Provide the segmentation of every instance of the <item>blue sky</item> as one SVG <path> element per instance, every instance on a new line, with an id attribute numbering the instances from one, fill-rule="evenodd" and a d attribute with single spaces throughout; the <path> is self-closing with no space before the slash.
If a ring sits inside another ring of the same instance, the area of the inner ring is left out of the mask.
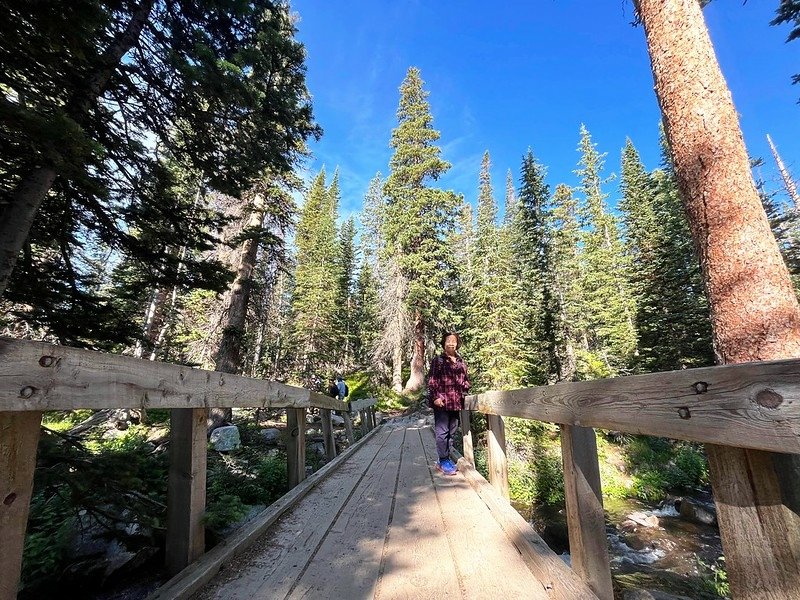
<path id="1" fill-rule="evenodd" d="M 508 168 L 517 182 L 521 158 L 529 146 L 548 170 L 548 183 L 574 185 L 579 127 L 584 122 L 601 152 L 606 152 L 606 174 L 618 173 L 621 147 L 630 136 L 650 170 L 659 165 L 658 124 L 660 119 L 642 27 L 632 28 L 632 1 L 557 0 L 484 2 L 469 0 L 351 0 L 345 1 L 292 0 L 292 7 L 300 16 L 298 37 L 307 47 L 307 83 L 313 97 L 315 116 L 325 131 L 323 138 L 312 145 L 313 159 L 306 165 L 313 174 L 324 164 L 329 174 L 339 166 L 342 192 L 341 216 L 359 211 L 370 179 L 378 172 L 388 174 L 389 138 L 396 121 L 399 87 L 410 65 L 421 69 L 445 161 L 453 165 L 439 185 L 462 194 L 474 204 L 481 157 L 488 148 L 493 162 L 492 176 L 497 199 L 501 204 Z M 777 176 L 764 135 L 770 133 L 789 168 L 800 178 L 800 86 L 791 86 L 791 75 L 800 72 L 800 40 L 785 44 L 789 28 L 768 26 L 779 0 L 713 0 L 704 13 L 717 54 L 738 110 L 749 153 L 768 160 L 762 174 L 777 186 Z M 618 179 L 605 187 L 613 206 L 618 198 Z"/>

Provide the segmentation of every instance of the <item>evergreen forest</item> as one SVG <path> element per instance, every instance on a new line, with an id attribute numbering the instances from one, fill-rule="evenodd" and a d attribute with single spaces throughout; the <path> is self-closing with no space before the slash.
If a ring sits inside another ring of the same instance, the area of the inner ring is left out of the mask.
<path id="1" fill-rule="evenodd" d="M 378 165 L 363 198 L 343 197 L 342 174 L 334 163 L 308 174 L 309 147 L 327 125 L 316 121 L 305 79 L 305 54 L 290 6 L 280 0 L 147 0 L 140 2 L 75 1 L 54 12 L 47 4 L 2 1 L 0 56 L 0 334 L 277 381 L 326 393 L 331 376 L 344 375 L 354 399 L 377 396 L 384 417 L 425 410 L 425 375 L 444 331 L 459 332 L 474 391 L 503 390 L 714 365 L 709 303 L 665 134 L 653 127 L 663 153 L 656 169 L 644 166 L 633 139 L 621 138 L 616 148 L 599 148 L 591 136 L 591 113 L 574 133 L 576 186 L 552 181 L 536 147 L 522 148 L 503 181 L 492 180 L 492 148 L 486 148 L 470 189 L 442 189 L 438 179 L 451 168 L 444 151 L 449 133 L 437 129 L 422 71 L 412 65 L 399 85 L 395 123 L 384 135 L 392 154 L 388 165 Z M 76 533 L 90 517 L 144 564 L 153 560 L 163 539 L 169 423 L 167 410 L 50 412 L 45 415 L 25 550 L 21 597 L 32 598 L 75 583 L 82 566 L 71 558 Z M 282 451 L 265 449 L 260 431 L 272 415 L 214 410 L 208 430 L 229 422 L 240 426 L 242 449 L 226 454 L 209 451 L 207 527 L 214 542 L 255 508 L 267 506 L 288 490 Z M 604 495 L 657 502 L 686 491 L 708 489 L 708 465 L 699 444 L 598 430 Z M 564 503 L 558 426 L 510 418 L 507 426 L 512 500 L 521 511 Z M 762 202 L 797 291 L 800 287 L 800 215 L 789 190 L 763 174 L 775 172 L 771 156 L 751 158 Z M 798 24 L 800 2 L 781 2 L 775 23 Z M 482 420 L 475 415 L 478 467 L 486 469 Z M 316 470 L 325 460 L 309 451 L 309 467 Z M 357 216 L 342 210 L 360 204 Z"/>

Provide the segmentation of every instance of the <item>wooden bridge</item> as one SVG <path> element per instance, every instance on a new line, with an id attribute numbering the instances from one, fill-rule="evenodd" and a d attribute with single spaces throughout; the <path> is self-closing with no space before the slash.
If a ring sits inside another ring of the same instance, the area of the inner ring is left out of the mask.
<path id="1" fill-rule="evenodd" d="M 613 598 L 593 427 L 674 438 L 769 452 L 800 454 L 800 360 L 753 363 L 483 394 L 469 398 L 462 419 L 465 455 L 459 459 L 459 475 L 447 478 L 434 471 L 433 435 L 424 421 L 406 418 L 376 428 L 370 403 L 350 407 L 323 395 L 282 384 L 34 342 L 0 339 L 0 600 L 10 600 L 16 596 L 42 411 L 134 407 L 172 409 L 168 505 L 167 564 L 174 575 L 153 598 L 236 598 L 337 597 L 346 598 L 521 597 L 565 599 Z M 291 491 L 245 527 L 204 555 L 206 414 L 213 407 L 286 408 L 292 437 L 288 452 Z M 572 567 L 565 565 L 508 504 L 503 415 L 560 423 Z M 764 548 L 795 568 L 769 571 L 770 555 L 754 552 L 750 532 L 722 528 L 723 547 L 736 560 L 728 562 L 736 598 L 800 598 L 797 562 L 786 561 L 785 553 L 794 553 L 795 532 L 787 532 L 785 545 Z M 331 463 L 305 479 L 305 410 L 320 407 Z M 337 459 L 331 441 L 330 410 L 361 409 L 366 435 Z M 473 469 L 469 410 L 487 413 L 490 484 Z M 727 509 L 769 515 L 775 504 L 774 490 L 755 489 Z M 782 580 L 781 587 L 769 586 L 770 576 Z"/>

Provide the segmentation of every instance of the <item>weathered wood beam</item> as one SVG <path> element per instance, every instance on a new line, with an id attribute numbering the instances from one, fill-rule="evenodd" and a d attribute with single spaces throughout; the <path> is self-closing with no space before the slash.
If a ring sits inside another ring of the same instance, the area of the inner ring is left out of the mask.
<path id="1" fill-rule="evenodd" d="M 566 506 L 572 568 L 602 600 L 614 600 L 603 506 L 599 466 L 594 429 L 566 425 L 561 427 L 561 440 Z"/>
<path id="2" fill-rule="evenodd" d="M 465 408 L 492 414 L 533 419 L 566 425 L 587 426 L 715 444 L 800 454 L 800 359 L 746 363 L 581 382 L 573 382 L 509 391 L 494 391 L 467 397 Z"/>
<path id="3" fill-rule="evenodd" d="M 358 412 L 367 408 L 374 406 L 377 402 L 377 398 L 365 398 L 349 402 L 350 412 Z"/>
<path id="4" fill-rule="evenodd" d="M 166 363 L 29 341 L 0 337 L 0 411 L 57 410 L 119 408 L 213 408 L 226 407 L 255 408 L 314 407 L 346 410 L 346 403 L 322 394 L 280 383 L 197 369 Z"/>
<path id="5" fill-rule="evenodd" d="M 349 411 L 344 411 L 343 414 L 345 429 L 347 438 L 349 445 L 355 444 L 355 439 L 352 419 L 351 415 Z"/>
<path id="6" fill-rule="evenodd" d="M 288 408 L 287 413 L 287 454 L 288 484 L 290 489 L 294 488 L 304 480 L 306 475 L 305 465 L 306 459 L 306 412 L 305 408 Z"/>
<path id="7" fill-rule="evenodd" d="M 333 460 L 336 456 L 336 450 L 334 432 L 332 422 L 332 414 L 330 409 L 321 409 L 320 413 L 321 417 L 321 426 L 323 434 L 323 440 L 327 461 Z"/>
<path id="8" fill-rule="evenodd" d="M 506 449 L 505 430 L 504 422 L 502 416 L 489 414 L 487 416 L 487 441 L 489 478 L 492 485 L 503 498 L 509 499 L 510 495 Z"/>
<path id="9" fill-rule="evenodd" d="M 167 505 L 167 529 L 165 559 L 168 572 L 173 575 L 179 572 L 202 555 L 205 550 L 205 526 L 203 520 L 206 508 L 207 440 L 206 436 L 208 411 L 204 409 L 172 409 L 170 417 L 170 460 Z"/>
<path id="10" fill-rule="evenodd" d="M 471 412 L 463 409 L 460 413 L 460 420 L 462 432 L 463 448 L 463 456 L 471 465 L 475 466 L 474 453 L 474 442 L 471 427 Z"/>
<path id="11" fill-rule="evenodd" d="M 0 600 L 12 600 L 16 598 L 20 577 L 23 550 L 31 497 L 42 413 L 38 412 L 0 412 Z"/>

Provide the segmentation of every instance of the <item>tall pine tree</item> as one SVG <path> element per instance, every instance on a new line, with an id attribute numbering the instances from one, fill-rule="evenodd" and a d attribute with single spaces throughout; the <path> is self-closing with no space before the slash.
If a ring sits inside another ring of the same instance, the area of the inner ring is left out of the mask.
<path id="1" fill-rule="evenodd" d="M 394 255 L 400 273 L 408 285 L 405 301 L 413 323 L 411 370 L 405 389 L 409 391 L 417 391 L 423 384 L 427 341 L 435 335 L 435 329 L 451 322 L 453 316 L 446 293 L 446 286 L 452 267 L 452 250 L 444 242 L 446 232 L 452 231 L 459 200 L 454 193 L 430 187 L 430 182 L 435 180 L 451 166 L 440 157 L 441 150 L 435 143 L 441 135 L 433 128 L 430 110 L 419 69 L 411 66 L 400 88 L 400 101 L 397 113 L 398 125 L 393 131 L 390 145 L 395 150 L 390 162 L 390 174 L 383 189 L 388 199 L 384 229 L 387 253 Z"/>

